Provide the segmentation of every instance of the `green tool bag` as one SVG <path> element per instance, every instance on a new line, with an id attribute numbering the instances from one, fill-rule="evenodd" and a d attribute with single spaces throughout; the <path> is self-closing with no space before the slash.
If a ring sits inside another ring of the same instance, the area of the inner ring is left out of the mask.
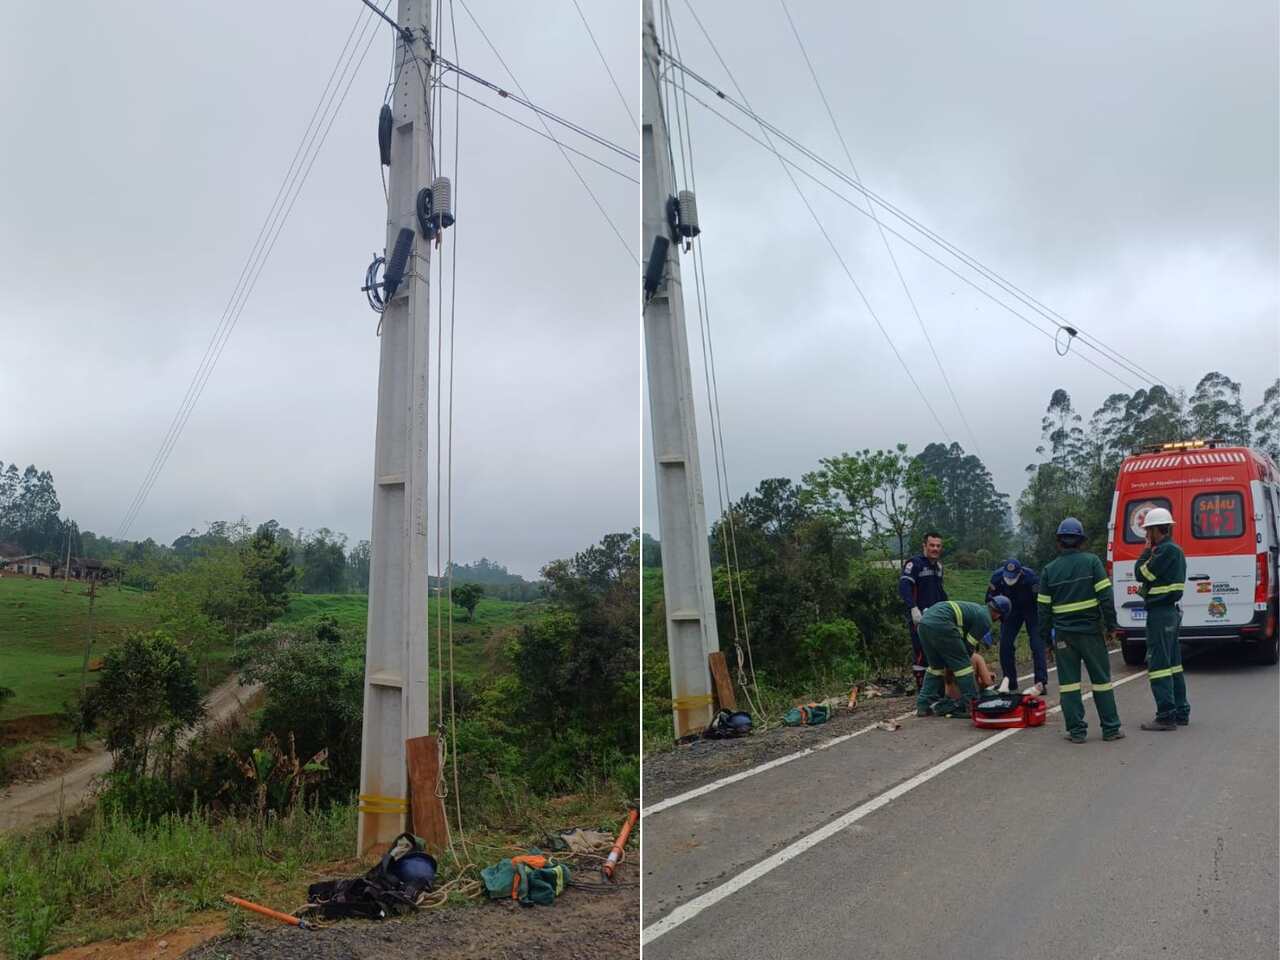
<path id="1" fill-rule="evenodd" d="M 806 705 L 792 708 L 783 716 L 783 724 L 789 726 L 814 725 L 825 723 L 830 717 L 831 710 L 828 704 L 811 703 Z"/>

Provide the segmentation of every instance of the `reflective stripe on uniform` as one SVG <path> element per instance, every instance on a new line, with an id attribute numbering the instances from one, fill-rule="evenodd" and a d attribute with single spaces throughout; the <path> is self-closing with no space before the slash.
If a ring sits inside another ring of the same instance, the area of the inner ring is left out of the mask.
<path id="1" fill-rule="evenodd" d="M 1094 608 L 1099 606 L 1099 601 L 1095 598 L 1087 600 L 1059 605 L 1054 605 L 1050 608 L 1054 614 L 1074 612 Z"/>
<path id="2" fill-rule="evenodd" d="M 958 678 L 974 673 L 974 668 L 971 664 L 970 666 L 954 671 L 954 676 Z"/>
<path id="3" fill-rule="evenodd" d="M 1078 683 L 1060 684 L 1059 689 L 1060 694 L 1071 693 L 1075 692 L 1076 693 L 1080 692 L 1081 688 L 1081 683 L 1077 682 Z"/>
<path id="4" fill-rule="evenodd" d="M 1052 602 L 1051 598 L 1048 594 L 1044 593 L 1039 593 L 1037 596 L 1037 602 L 1045 604 L 1049 604 Z"/>
<path id="5" fill-rule="evenodd" d="M 1164 594 L 1183 591 L 1184 587 L 1182 583 L 1171 584 L 1148 588 L 1148 596 Z"/>
<path id="6" fill-rule="evenodd" d="M 1112 586 L 1111 580 L 1105 577 L 1104 579 L 1097 581 L 1093 586 L 1096 593 Z"/>
<path id="7" fill-rule="evenodd" d="M 1183 671 L 1183 666 L 1179 664 L 1173 667 L 1169 668 L 1171 674 L 1182 673 Z"/>
<path id="8" fill-rule="evenodd" d="M 963 629 L 963 621 L 962 612 L 957 602 L 948 601 L 949 606 L 952 608 L 956 621 L 957 625 Z"/>
<path id="9" fill-rule="evenodd" d="M 1094 684 L 1092 688 L 1094 692 L 1104 692 L 1113 690 L 1113 685 L 1110 681 L 1106 683 L 1098 684 Z"/>
<path id="10" fill-rule="evenodd" d="M 1156 579 L 1156 575 L 1151 572 L 1147 563 L 1138 565 L 1137 570 L 1146 580 L 1151 581 Z"/>
<path id="11" fill-rule="evenodd" d="M 1149 671 L 1148 676 L 1151 681 L 1171 677 L 1174 672 L 1174 668 L 1168 668 L 1164 669 Z"/>
<path id="12" fill-rule="evenodd" d="M 927 667 L 927 672 L 929 675 L 936 676 L 945 676 L 945 670 L 931 667 Z"/>

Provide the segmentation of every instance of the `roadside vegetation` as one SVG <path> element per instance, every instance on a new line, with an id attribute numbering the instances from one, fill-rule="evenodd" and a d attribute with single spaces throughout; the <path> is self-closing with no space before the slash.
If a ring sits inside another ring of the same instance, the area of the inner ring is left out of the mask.
<path id="1" fill-rule="evenodd" d="M 1092 537 L 1086 547 L 1102 553 L 1116 475 L 1125 456 L 1145 445 L 1198 437 L 1251 445 L 1280 459 L 1280 379 L 1266 389 L 1261 405 L 1249 412 L 1242 404 L 1239 383 L 1210 371 L 1189 395 L 1159 386 L 1129 394 L 1112 394 L 1086 423 L 1063 388 L 1052 391 L 1043 419 L 1038 461 L 1027 466 L 1027 485 L 1015 501 L 997 489 L 985 464 L 958 444 L 931 443 L 913 454 L 904 443 L 888 450 L 864 450 L 825 457 L 798 480 L 771 477 L 730 505 L 713 523 L 710 540 L 719 639 L 735 678 L 740 650 L 754 665 L 753 700 L 766 719 L 776 720 L 794 703 L 848 693 L 852 684 L 882 676 L 909 677 L 910 641 L 897 586 L 901 562 L 917 550 L 926 530 L 943 534 L 947 590 L 952 598 L 982 601 L 991 571 L 1009 554 L 1036 568 L 1053 558 L 1056 526 L 1067 515 L 1079 517 Z M 646 752 L 670 748 L 673 734 L 659 542 L 644 538 L 645 607 L 643 720 Z M 739 706 L 751 710 L 740 691 Z M 1009 440 L 992 432 L 992 442 Z"/>
<path id="2" fill-rule="evenodd" d="M 63 700 L 60 719 L 105 742 L 113 767 L 93 808 L 31 835 L 0 837 L 0 897 L 19 908 L 0 915 L 0 941 L 8 957 L 27 959 L 63 945 L 152 933 L 224 913 L 221 895 L 230 892 L 292 911 L 318 876 L 351 875 L 366 869 L 352 860 L 359 767 L 367 598 L 362 594 L 301 594 L 290 590 L 298 578 L 274 531 L 265 525 L 227 542 L 207 542 L 180 570 L 160 575 L 149 589 L 99 586 L 94 627 L 104 627 L 87 696 L 70 700 L 79 683 L 77 644 L 69 645 L 74 677 L 45 695 L 45 706 Z M 482 866 L 557 829 L 581 823 L 617 827 L 639 789 L 638 537 L 615 533 L 568 559 L 547 564 L 536 600 L 496 599 L 479 587 L 466 606 L 433 598 L 427 610 L 433 694 L 443 686 L 449 739 L 456 748 L 461 807 L 471 861 Z M 234 669 L 244 682 L 264 685 L 259 706 L 248 715 L 212 724 L 203 715 L 203 690 Z M 13 584 L 53 608 L 86 603 L 80 584 L 64 595 L 58 582 L 0 578 L 0 619 L 10 614 L 2 601 Z M 451 856 L 442 861 L 442 881 L 458 875 L 463 865 Z M 452 653 L 453 675 L 440 672 Z M 457 831 L 454 799 L 447 805 Z"/>

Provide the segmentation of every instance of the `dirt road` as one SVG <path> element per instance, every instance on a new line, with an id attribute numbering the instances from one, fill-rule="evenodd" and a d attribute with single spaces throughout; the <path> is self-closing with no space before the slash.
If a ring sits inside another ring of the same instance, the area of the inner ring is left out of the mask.
<path id="1" fill-rule="evenodd" d="M 44 819 L 56 817 L 61 809 L 69 814 L 85 803 L 91 795 L 96 779 L 110 770 L 111 757 L 104 749 L 98 748 L 87 758 L 58 776 L 43 781 L 13 785 L 0 794 L 0 832 L 29 827 Z M 260 688 L 256 685 L 242 687 L 234 676 L 212 690 L 206 700 L 207 717 L 211 720 L 220 720 L 232 715 L 257 694 Z"/>

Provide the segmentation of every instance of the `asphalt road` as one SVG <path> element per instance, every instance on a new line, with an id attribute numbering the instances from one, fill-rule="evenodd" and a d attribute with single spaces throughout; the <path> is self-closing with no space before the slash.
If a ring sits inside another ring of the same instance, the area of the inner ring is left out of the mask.
<path id="1" fill-rule="evenodd" d="M 644 820 L 644 949 L 646 958 L 823 960 L 827 958 L 1070 958 L 1216 958 L 1274 960 L 1280 955 L 1280 704 L 1277 669 L 1250 666 L 1230 651 L 1214 651 L 1186 663 L 1193 724 L 1174 733 L 1147 733 L 1137 727 L 1154 712 L 1147 680 L 1139 675 L 1115 689 L 1127 739 L 1103 744 L 1092 701 L 1086 703 L 1091 739 L 1079 747 L 1063 740 L 1061 714 L 1051 714 L 1047 726 L 1008 734 L 979 731 L 964 721 L 911 719 L 897 733 L 875 731 L 662 811 Z M 1113 656 L 1114 680 L 1139 673 Z M 937 767 L 969 748 L 977 752 L 939 771 Z"/>
<path id="2" fill-rule="evenodd" d="M 89 757 L 57 776 L 37 782 L 16 784 L 0 793 L 0 832 L 25 829 L 63 813 L 72 813 L 88 802 L 97 786 L 98 779 L 111 770 L 111 755 L 99 746 Z M 240 686 L 237 676 L 232 676 L 210 692 L 204 701 L 208 720 L 221 720 L 236 713 L 260 691 L 260 685 Z M 181 737 L 182 742 L 189 738 L 189 732 Z"/>

